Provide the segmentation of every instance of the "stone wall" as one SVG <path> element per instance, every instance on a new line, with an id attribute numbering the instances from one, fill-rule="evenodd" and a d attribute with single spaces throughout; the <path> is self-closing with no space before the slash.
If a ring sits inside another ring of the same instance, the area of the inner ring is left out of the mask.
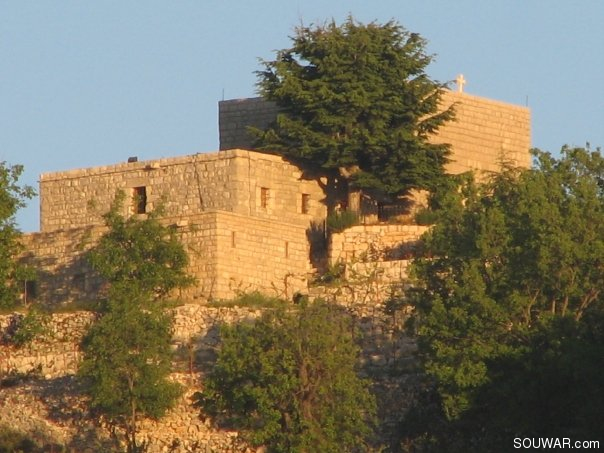
<path id="1" fill-rule="evenodd" d="M 339 261 L 350 262 L 360 261 L 365 262 L 370 261 L 375 262 L 408 259 L 412 256 L 422 234 L 427 231 L 428 227 L 416 225 L 379 224 L 375 225 L 361 225 L 353 226 L 339 233 L 332 233 L 329 238 L 328 251 L 328 260 L 332 265 Z"/>
<path id="2" fill-rule="evenodd" d="M 289 299 L 296 292 L 306 292 L 308 274 L 311 272 L 310 251 L 306 228 L 274 220 L 268 220 L 231 213 L 217 212 L 217 278 L 214 293 L 215 298 L 227 298 L 235 296 L 239 292 L 247 292 L 258 290 L 264 293 Z"/>
<path id="3" fill-rule="evenodd" d="M 165 210 L 161 222 L 176 226 L 190 258 L 189 272 L 197 278 L 197 285 L 177 294 L 188 301 L 206 301 L 210 299 L 232 297 L 238 290 L 257 290 L 289 297 L 295 292 L 303 289 L 310 266 L 311 230 L 323 222 L 327 214 L 325 182 L 317 177 L 310 177 L 301 169 L 278 156 L 239 150 L 231 150 L 218 153 L 122 164 L 42 175 L 40 184 L 42 215 L 41 232 L 25 235 L 23 241 L 26 252 L 22 259 L 38 270 L 38 299 L 53 304 L 98 297 L 103 282 L 91 271 L 83 255 L 104 232 L 102 214 L 109 209 L 118 189 L 125 189 L 127 197 L 123 214 L 145 216 L 131 212 L 139 200 L 136 196 L 138 188 L 145 187 L 145 208 L 148 213 L 162 203 Z"/>
<path id="4" fill-rule="evenodd" d="M 308 275 L 311 271 L 310 250 L 307 228 L 299 224 L 230 212 L 213 210 L 194 215 L 162 218 L 163 223 L 175 225 L 177 233 L 189 256 L 188 272 L 196 278 L 196 283 L 193 287 L 178 291 L 174 296 L 189 302 L 205 303 L 209 300 L 233 298 L 238 292 L 258 290 L 271 295 L 289 298 L 296 292 L 305 292 Z M 37 269 L 36 294 L 29 294 L 27 299 L 50 305 L 55 305 L 78 301 L 93 301 L 102 295 L 104 287 L 103 280 L 91 270 L 84 255 L 107 229 L 100 226 L 87 227 L 24 235 L 23 242 L 26 251 L 21 260 Z"/>
<path id="5" fill-rule="evenodd" d="M 326 196 L 318 179 L 307 178 L 300 169 L 278 156 L 241 150 L 231 150 L 218 153 L 194 155 L 43 174 L 40 178 L 41 232 L 46 232 L 102 224 L 102 215 L 108 211 L 118 190 L 123 190 L 126 195 L 124 215 L 134 215 L 140 208 L 139 203 L 144 196 L 144 211 L 148 213 L 162 204 L 166 217 L 185 218 L 208 211 L 219 210 L 307 225 L 310 221 L 325 218 L 326 209 L 322 201 Z M 306 194 L 304 210 L 302 204 L 302 196 Z"/>
<path id="6" fill-rule="evenodd" d="M 10 330 L 12 326 L 19 322 L 23 315 L 16 312 L 8 315 L 0 315 L 0 375 L 12 371 L 20 373 L 26 373 L 38 368 L 40 373 L 48 378 L 72 374 L 76 372 L 81 355 L 79 345 L 83 334 L 96 317 L 92 312 L 81 312 L 66 314 L 62 313 L 54 314 L 43 336 L 35 341 L 19 349 L 10 345 Z"/>
<path id="7" fill-rule="evenodd" d="M 443 107 L 455 106 L 456 119 L 442 127 L 433 141 L 437 143 L 450 143 L 452 147 L 451 161 L 447 167 L 448 172 L 456 174 L 471 170 L 477 171 L 479 177 L 486 172 L 500 172 L 502 161 L 526 168 L 530 168 L 531 160 L 529 151 L 531 147 L 530 112 L 528 108 L 462 93 L 446 91 L 442 99 Z"/>
<path id="8" fill-rule="evenodd" d="M 21 262 L 34 268 L 36 273 L 35 291 L 27 295 L 28 302 L 34 302 L 46 305 L 57 305 L 75 302 L 90 302 L 102 297 L 105 287 L 104 280 L 92 270 L 85 257 L 86 253 L 107 230 L 105 226 L 91 226 L 50 232 L 28 234 L 21 236 L 25 251 L 20 258 Z M 217 253 L 217 211 L 189 216 L 185 222 L 180 218 L 163 218 L 166 224 L 177 225 L 177 232 L 188 254 L 189 264 L 187 271 L 198 279 L 193 287 L 180 291 L 174 295 L 190 301 L 204 301 L 214 296 L 213 289 L 216 285 L 217 275 L 216 257 Z"/>
<path id="9" fill-rule="evenodd" d="M 215 154 L 186 156 L 148 161 L 118 164 L 92 168 L 42 174 L 40 180 L 41 232 L 46 232 L 70 228 L 103 224 L 101 215 L 108 211 L 117 191 L 121 189 L 125 191 L 127 197 L 124 208 L 124 214 L 129 215 L 133 214 L 134 196 L 134 187 L 146 187 L 146 210 L 151 211 L 162 201 L 168 217 L 195 214 L 210 209 L 234 210 L 233 189 L 230 184 L 234 177 L 234 160 L 236 152 L 219 156 Z"/>
<path id="10" fill-rule="evenodd" d="M 101 420 L 93 418 L 88 411 L 81 389 L 74 377 L 81 355 L 79 345 L 83 334 L 94 318 L 93 314 L 86 312 L 53 315 L 48 334 L 23 348 L 17 349 L 6 343 L 0 346 L 0 375 L 10 370 L 26 373 L 40 365 L 43 378 L 25 379 L 0 391 L 0 423 L 25 432 L 38 439 L 66 445 L 73 451 L 82 452 L 109 451 L 110 444 L 108 426 Z M 151 441 L 149 453 L 204 451 L 226 452 L 248 451 L 238 438 L 236 432 L 218 429 L 199 417 L 199 410 L 192 406 L 192 394 L 203 387 L 203 376 L 213 362 L 219 338 L 219 326 L 224 323 L 233 323 L 257 319 L 262 313 L 261 309 L 242 307 L 219 307 L 192 305 L 185 305 L 175 309 L 173 345 L 175 351 L 174 372 L 170 378 L 184 385 L 185 391 L 175 407 L 159 421 L 145 420 L 141 425 L 139 438 Z M 380 434 L 385 443 L 395 431 L 398 418 L 407 410 L 417 389 L 417 372 L 414 359 L 416 348 L 414 341 L 402 334 L 404 315 L 385 315 L 381 305 L 364 304 L 357 302 L 345 303 L 353 319 L 353 325 L 363 333 L 362 355 L 361 360 L 364 374 L 372 377 L 373 390 L 378 398 L 380 415 Z M 5 336 L 7 328 L 15 314 L 0 316 L 0 336 Z"/>
<path id="11" fill-rule="evenodd" d="M 83 335 L 96 316 L 89 312 L 76 312 L 67 314 L 53 314 L 48 327 L 48 332 L 23 348 L 16 348 L 7 341 L 9 327 L 18 313 L 0 316 L 0 335 L 5 341 L 0 347 L 0 376 L 8 374 L 39 372 L 44 379 L 25 379 L 21 384 L 0 390 L 0 423 L 28 433 L 37 439 L 67 445 L 74 451 L 102 451 L 110 445 L 109 432 L 102 421 L 90 417 L 83 397 L 74 377 L 81 359 L 80 343 Z M 212 361 L 218 340 L 218 326 L 224 323 L 234 323 L 257 318 L 261 314 L 261 310 L 239 307 L 204 307 L 196 305 L 186 305 L 174 309 L 174 327 L 173 346 L 176 355 L 171 378 L 184 386 L 184 393 L 175 406 L 161 421 L 146 420 L 141 423 L 139 439 L 151 441 L 150 453 L 165 452 L 171 446 L 176 446 L 173 451 L 245 451 L 235 432 L 213 429 L 209 422 L 199 419 L 199 411 L 193 407 L 191 397 L 202 385 L 200 370 L 208 360 Z M 189 370 L 188 350 L 193 345 L 195 368 Z"/>
<path id="12" fill-rule="evenodd" d="M 266 129 L 276 118 L 277 107 L 274 102 L 266 101 L 262 98 L 259 97 L 255 98 L 251 98 L 227 100 L 219 102 L 219 124 L 220 150 L 225 150 L 238 148 L 245 149 L 250 149 L 255 139 L 253 135 L 249 133 L 247 128 L 251 126 L 262 130 Z"/>
<path id="13" fill-rule="evenodd" d="M 104 227 L 91 227 L 54 231 L 47 233 L 34 233 L 22 235 L 21 240 L 25 251 L 20 258 L 21 262 L 32 267 L 36 271 L 35 287 L 22 297 L 27 297 L 26 302 L 41 302 L 48 304 L 68 303 L 76 300 L 83 301 L 89 301 L 97 297 L 102 288 L 103 281 L 94 274 L 84 258 L 84 254 L 97 239 L 106 231 Z"/>
<path id="14" fill-rule="evenodd" d="M 442 127 L 438 135 L 433 138 L 434 143 L 448 143 L 452 145 L 451 163 L 446 167 L 450 173 L 455 174 L 470 170 L 485 171 L 499 171 L 499 162 L 503 159 L 522 167 L 530 167 L 530 157 L 529 150 L 531 146 L 530 127 L 530 112 L 528 108 L 462 93 L 444 91 L 442 99 L 442 109 L 447 108 L 454 104 L 457 112 L 456 120 L 448 123 Z M 264 101 L 260 98 L 223 101 L 219 103 L 220 141 L 220 149 L 242 148 L 253 149 L 253 140 L 246 130 L 247 126 L 252 125 L 259 128 L 264 128 L 274 121 L 278 110 L 274 103 Z"/>

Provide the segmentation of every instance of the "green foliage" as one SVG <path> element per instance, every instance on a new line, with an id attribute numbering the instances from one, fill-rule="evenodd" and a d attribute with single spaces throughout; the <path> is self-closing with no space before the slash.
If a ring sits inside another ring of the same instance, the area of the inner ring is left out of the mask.
<path id="1" fill-rule="evenodd" d="M 422 225 L 427 226 L 432 225 L 437 222 L 438 214 L 430 209 L 422 209 L 415 214 L 415 223 L 418 225 Z"/>
<path id="2" fill-rule="evenodd" d="M 171 369 L 171 355 L 172 319 L 155 304 L 149 304 L 148 294 L 137 293 L 138 289 L 134 287 L 133 291 L 121 290 L 121 294 L 114 293 L 109 307 L 99 321 L 93 324 L 87 333 L 82 344 L 84 355 L 79 371 L 79 375 L 85 385 L 86 393 L 90 396 L 91 406 L 107 416 L 117 424 L 124 427 L 128 446 L 128 452 L 142 451 L 136 441 L 138 418 L 142 416 L 160 418 L 175 402 L 180 393 L 180 386 L 167 380 Z"/>
<path id="3" fill-rule="evenodd" d="M 89 253 L 88 259 L 92 267 L 111 283 L 113 291 L 121 291 L 121 287 L 135 285 L 139 291 L 151 294 L 156 298 L 165 297 L 172 289 L 187 287 L 195 280 L 184 271 L 189 261 L 187 255 L 174 230 L 161 224 L 158 218 L 162 211 L 155 211 L 148 214 L 147 218 L 142 220 L 135 216 L 126 218 L 121 214 L 125 193 L 119 192 L 109 212 L 104 215 L 105 222 L 110 230 Z"/>
<path id="4" fill-rule="evenodd" d="M 106 314 L 91 327 L 83 342 L 85 358 L 80 369 L 80 375 L 87 381 L 93 407 L 98 408 L 111 417 L 118 417 L 130 416 L 133 408 L 142 414 L 158 418 L 170 407 L 178 393 L 178 385 L 165 381 L 170 371 L 171 349 L 171 321 L 170 317 L 158 311 L 142 311 L 127 301 Z"/>
<path id="5" fill-rule="evenodd" d="M 204 391 L 197 394 L 197 404 L 220 424 L 227 424 L 241 431 L 246 440 L 255 446 L 266 445 L 271 452 L 319 451 L 324 452 L 339 452 L 363 449 L 364 441 L 371 431 L 370 427 L 375 409 L 375 400 L 368 390 L 368 382 L 358 377 L 355 368 L 359 351 L 353 340 L 350 321 L 338 308 L 323 302 L 315 302 L 289 311 L 281 310 L 267 312 L 257 323 L 225 326 L 221 329 L 221 347 L 216 365 L 206 380 Z"/>
<path id="6" fill-rule="evenodd" d="M 14 260 L 21 248 L 19 241 L 19 233 L 15 221 L 15 215 L 19 209 L 25 206 L 25 200 L 32 198 L 35 193 L 31 187 L 19 185 L 18 181 L 23 171 L 23 167 L 18 165 L 11 166 L 0 160 L 0 308 L 9 308 L 17 305 L 19 289 L 19 274 L 23 272 L 23 268 Z"/>
<path id="7" fill-rule="evenodd" d="M 330 285 L 331 284 L 337 284 L 341 282 L 345 275 L 346 268 L 346 264 L 342 261 L 338 261 L 333 264 L 328 264 L 327 268 L 324 273 L 318 275 L 313 283 L 321 285 L 324 284 Z"/>
<path id="8" fill-rule="evenodd" d="M 340 212 L 334 212 L 327 216 L 326 220 L 326 224 L 329 231 L 337 233 L 343 231 L 348 228 L 359 224 L 359 217 L 357 212 L 351 211 L 342 211 Z"/>
<path id="9" fill-rule="evenodd" d="M 597 375 L 602 366 L 604 260 L 604 158 L 588 150 L 564 148 L 559 161 L 546 153 L 535 151 L 535 169 L 523 171 L 506 168 L 481 187 L 468 181 L 442 199 L 438 222 L 425 237 L 426 258 L 414 262 L 415 286 L 407 295 L 415 310 L 414 322 L 426 372 L 435 380 L 444 413 L 462 439 L 484 451 L 507 451 L 509 445 L 495 449 L 496 439 L 509 441 L 511 435 L 570 436 L 576 432 L 589 439 L 599 436 L 602 430 L 587 420 L 590 415 L 602 417 L 604 387 Z M 568 421 L 571 409 L 573 416 L 581 413 L 581 424 Z M 584 391 L 588 389 L 598 396 L 590 399 Z"/>
<path id="10" fill-rule="evenodd" d="M 90 254 L 90 262 L 110 283 L 109 299 L 103 304 L 102 318 L 92 325 L 83 342 L 84 359 L 79 372 L 91 401 L 91 406 L 125 428 L 128 452 L 144 451 L 145 445 L 137 445 L 136 437 L 138 418 L 142 416 L 159 418 L 173 405 L 180 392 L 180 385 L 167 380 L 171 369 L 171 356 L 172 318 L 166 313 L 163 298 L 170 291 L 192 283 L 192 278 L 186 274 L 187 255 L 173 232 L 159 223 L 156 213 L 144 218 L 124 218 L 119 213 L 124 194 L 120 194 L 105 219 L 109 230 Z"/>
<path id="11" fill-rule="evenodd" d="M 448 146 L 428 143 L 428 137 L 453 116 L 452 110 L 437 113 L 439 99 L 444 86 L 430 79 L 424 71 L 433 58 L 425 52 L 426 41 L 417 34 L 409 32 L 395 22 L 362 24 L 350 17 L 340 26 L 333 21 L 321 26 L 296 28 L 291 48 L 278 51 L 275 60 L 263 62 L 264 70 L 258 71 L 260 95 L 275 102 L 281 109 L 276 122 L 266 131 L 256 131 L 259 148 L 304 161 L 327 171 L 339 170 L 341 176 L 350 177 L 355 186 L 362 189 L 373 189 L 392 196 L 404 194 L 413 188 L 431 189 L 444 175 L 443 167 L 447 160 Z"/>
<path id="12" fill-rule="evenodd" d="M 48 333 L 48 324 L 50 321 L 50 315 L 32 307 L 27 312 L 25 315 L 14 318 L 14 323 L 10 328 L 11 333 L 9 342 L 19 348 L 31 343 L 35 339 Z"/>

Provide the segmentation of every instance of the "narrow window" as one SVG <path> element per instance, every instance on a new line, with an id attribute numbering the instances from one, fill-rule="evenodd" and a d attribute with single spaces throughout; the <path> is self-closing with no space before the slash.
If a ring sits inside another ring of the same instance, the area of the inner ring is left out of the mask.
<path id="1" fill-rule="evenodd" d="M 236 246 L 236 233 L 234 230 L 231 234 L 231 244 L 232 248 L 235 248 Z"/>
<path id="2" fill-rule="evenodd" d="M 285 241 L 285 257 L 288 258 L 289 258 L 289 245 L 288 241 Z"/>
<path id="3" fill-rule="evenodd" d="M 84 273 L 78 273 L 73 276 L 73 285 L 75 289 L 81 292 L 85 292 L 87 289 L 87 281 L 86 274 Z"/>
<path id="4" fill-rule="evenodd" d="M 136 214 L 145 214 L 147 211 L 147 195 L 145 185 L 140 187 L 133 187 L 133 212 Z"/>
<path id="5" fill-rule="evenodd" d="M 37 281 L 33 280 L 26 280 L 24 286 L 24 303 L 26 303 L 30 300 L 33 300 L 37 298 L 38 294 L 38 288 Z"/>
<path id="6" fill-rule="evenodd" d="M 310 211 L 310 194 L 307 194 L 303 193 L 301 197 L 301 213 L 304 214 L 308 214 Z"/>
<path id="7" fill-rule="evenodd" d="M 270 193 L 269 194 L 269 189 L 264 187 L 261 187 L 260 192 L 260 206 L 265 209 L 268 208 Z"/>

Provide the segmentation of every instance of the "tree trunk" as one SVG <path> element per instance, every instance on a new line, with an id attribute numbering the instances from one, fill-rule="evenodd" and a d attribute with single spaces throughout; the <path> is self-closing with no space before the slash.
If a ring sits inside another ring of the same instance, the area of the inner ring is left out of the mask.
<path id="1" fill-rule="evenodd" d="M 348 210 L 355 213 L 360 214 L 361 210 L 361 190 L 357 189 L 349 189 L 348 194 Z"/>
<path id="2" fill-rule="evenodd" d="M 352 176 L 360 170 L 359 166 L 356 165 L 348 167 L 340 167 L 339 170 L 340 175 L 348 181 L 348 197 L 347 210 L 360 214 L 361 208 L 361 190 L 357 188 L 352 187 L 350 180 Z"/>
<path id="3" fill-rule="evenodd" d="M 136 401 L 133 392 L 134 382 L 132 377 L 128 377 L 128 384 L 130 395 L 130 407 L 131 409 L 130 420 L 128 428 L 128 451 L 134 453 L 138 453 L 138 448 L 136 442 Z"/>

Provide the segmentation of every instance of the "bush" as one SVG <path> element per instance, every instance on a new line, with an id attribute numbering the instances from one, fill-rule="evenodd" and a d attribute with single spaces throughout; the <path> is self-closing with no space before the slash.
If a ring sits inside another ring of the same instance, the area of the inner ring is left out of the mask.
<path id="1" fill-rule="evenodd" d="M 338 307 L 320 301 L 313 303 L 303 303 L 289 310 L 271 310 L 253 324 L 245 323 L 221 327 L 221 347 L 215 367 L 205 380 L 203 392 L 195 394 L 196 405 L 203 410 L 202 415 L 211 415 L 219 425 L 237 428 L 245 440 L 255 447 L 263 445 L 273 452 L 310 451 L 335 452 L 367 450 L 366 439 L 372 432 L 371 426 L 375 409 L 375 400 L 369 389 L 369 382 L 358 377 L 356 367 L 359 351 L 354 341 L 350 320 Z"/>
<path id="2" fill-rule="evenodd" d="M 343 211 L 341 212 L 336 212 L 329 215 L 326 220 L 327 227 L 329 231 L 334 232 L 340 232 L 348 228 L 359 224 L 359 217 L 357 213 L 352 211 Z"/>
<path id="3" fill-rule="evenodd" d="M 415 216 L 415 220 L 416 224 L 421 225 L 427 226 L 434 225 L 438 218 L 438 214 L 430 209 L 423 209 L 418 211 Z"/>
<path id="4" fill-rule="evenodd" d="M 317 276 L 313 283 L 319 285 L 334 285 L 340 283 L 343 278 L 345 274 L 346 269 L 346 265 L 341 260 L 333 264 L 329 264 L 325 272 Z"/>
<path id="5" fill-rule="evenodd" d="M 50 320 L 50 315 L 32 307 L 24 316 L 16 315 L 11 319 L 11 323 L 8 330 L 8 343 L 18 347 L 22 347 L 31 342 L 37 337 L 43 336 L 48 333 L 48 324 Z"/>

